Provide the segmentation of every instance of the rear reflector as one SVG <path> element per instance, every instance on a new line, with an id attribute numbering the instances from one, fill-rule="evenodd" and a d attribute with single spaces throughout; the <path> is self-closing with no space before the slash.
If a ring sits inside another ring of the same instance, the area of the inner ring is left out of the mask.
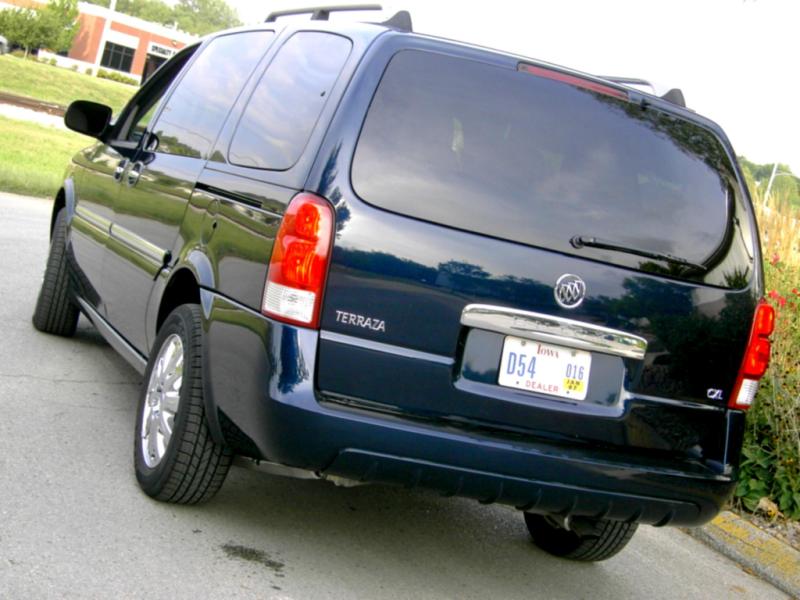
<path id="1" fill-rule="evenodd" d="M 534 75 L 568 84 L 573 86 L 620 99 L 625 100 L 629 99 L 628 94 L 624 91 L 611 86 L 604 85 L 584 78 L 571 75 L 558 71 L 535 66 L 523 63 L 518 64 L 518 71 L 529 73 Z"/>
<path id="2" fill-rule="evenodd" d="M 318 327 L 320 306 L 327 274 L 330 249 L 333 230 L 333 211 L 329 203 L 321 197 L 308 193 L 300 193 L 293 198 L 287 208 L 274 243 L 262 303 L 262 314 L 285 322 L 314 328 Z"/>
<path id="3" fill-rule="evenodd" d="M 759 381 L 765 373 L 769 365 L 771 346 L 768 336 L 773 332 L 774 328 L 775 315 L 773 307 L 762 300 L 757 306 L 746 351 L 740 369 L 734 389 L 729 402 L 729 407 L 745 410 L 751 406 L 757 392 Z"/>

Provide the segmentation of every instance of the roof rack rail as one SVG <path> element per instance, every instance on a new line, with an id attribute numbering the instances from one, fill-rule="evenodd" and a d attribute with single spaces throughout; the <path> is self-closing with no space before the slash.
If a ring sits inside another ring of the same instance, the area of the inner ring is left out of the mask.
<path id="1" fill-rule="evenodd" d="M 382 10 L 381 4 L 358 4 L 356 5 L 334 5 L 282 10 L 273 12 L 268 15 L 265 22 L 274 22 L 279 18 L 289 16 L 304 14 L 311 14 L 311 20 L 321 20 L 325 21 L 329 20 L 331 12 L 358 11 L 363 11 Z"/>

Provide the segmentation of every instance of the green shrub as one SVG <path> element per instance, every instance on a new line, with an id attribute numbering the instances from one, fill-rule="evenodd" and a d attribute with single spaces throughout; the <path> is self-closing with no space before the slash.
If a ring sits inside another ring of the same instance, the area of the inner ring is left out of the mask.
<path id="1" fill-rule="evenodd" d="M 71 67 L 72 70 L 76 72 L 78 71 L 78 66 L 77 64 L 73 64 Z"/>
<path id="2" fill-rule="evenodd" d="M 107 71 L 100 68 L 97 73 L 97 77 L 100 78 L 111 80 L 125 84 L 139 86 L 139 81 L 133 78 L 126 76 L 114 71 Z"/>
<path id="3" fill-rule="evenodd" d="M 92 76 L 93 72 L 93 69 L 89 68 L 88 67 L 85 71 L 85 74 L 89 76 Z"/>
<path id="4" fill-rule="evenodd" d="M 762 382 L 753 407 L 749 412 L 739 482 L 735 493 L 747 509 L 753 511 L 762 497 L 767 497 L 775 502 L 787 518 L 800 521 L 800 266 L 783 263 L 775 253 L 765 268 L 767 299 L 776 310 L 776 327 L 772 339 L 772 358 L 770 367 Z"/>
<path id="5" fill-rule="evenodd" d="M 47 61 L 48 63 L 48 64 L 52 66 L 56 66 L 57 65 L 57 61 L 55 58 L 51 58 Z"/>

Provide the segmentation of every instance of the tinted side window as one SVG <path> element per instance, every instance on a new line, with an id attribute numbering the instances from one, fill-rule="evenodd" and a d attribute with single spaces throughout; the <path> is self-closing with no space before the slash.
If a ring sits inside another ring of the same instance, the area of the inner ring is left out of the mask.
<path id="1" fill-rule="evenodd" d="M 268 47 L 274 36 L 274 32 L 262 31 L 228 35 L 212 40 L 191 66 L 168 101 L 155 126 L 155 132 L 159 140 L 158 152 L 201 158 L 206 158 L 229 111 L 245 82 Z"/>
<path id="2" fill-rule="evenodd" d="M 347 38 L 320 32 L 300 32 L 293 35 L 280 50 L 256 87 L 231 143 L 228 159 L 235 165 L 265 169 L 282 170 L 290 168 L 298 159 L 304 149 L 334 85 L 351 50 L 352 44 Z"/>

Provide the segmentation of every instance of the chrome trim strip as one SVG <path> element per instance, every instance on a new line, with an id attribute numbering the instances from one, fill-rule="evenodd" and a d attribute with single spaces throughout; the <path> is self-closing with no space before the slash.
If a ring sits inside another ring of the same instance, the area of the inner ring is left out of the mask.
<path id="1" fill-rule="evenodd" d="M 324 340 L 394 355 L 401 357 L 427 361 L 450 366 L 454 365 L 454 360 L 446 356 L 414 350 L 399 346 L 379 342 L 323 330 L 320 333 L 320 338 Z"/>
<path id="2" fill-rule="evenodd" d="M 519 337 L 568 347 L 642 360 L 646 353 L 648 342 L 642 337 L 621 331 L 574 320 L 544 314 L 491 305 L 469 304 L 462 310 L 461 321 L 462 325 Z"/>
<path id="3" fill-rule="evenodd" d="M 105 340 L 135 369 L 142 375 L 145 373 L 147 362 L 146 358 L 141 354 L 122 337 L 112 327 L 94 308 L 81 298 L 77 298 L 82 310 Z"/>
<path id="4" fill-rule="evenodd" d="M 114 223 L 111 227 L 110 233 L 112 237 L 134 251 L 157 264 L 159 268 L 166 264 L 169 252 L 151 243 L 140 236 Z"/>
<path id="5" fill-rule="evenodd" d="M 108 235 L 111 229 L 111 221 L 101 216 L 79 204 L 75 208 L 75 216 L 79 217 L 88 224 L 96 229 L 100 230 L 103 234 Z"/>

